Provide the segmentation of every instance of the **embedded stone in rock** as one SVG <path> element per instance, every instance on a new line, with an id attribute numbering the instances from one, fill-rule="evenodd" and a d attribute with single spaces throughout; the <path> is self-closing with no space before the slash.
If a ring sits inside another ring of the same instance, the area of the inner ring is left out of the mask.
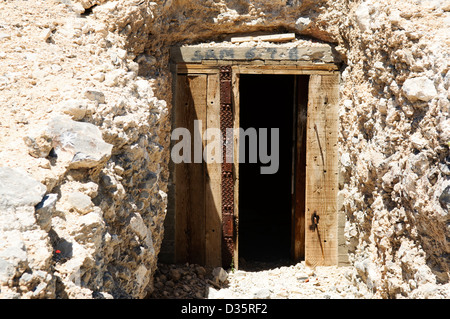
<path id="1" fill-rule="evenodd" d="M 402 171 L 398 163 L 394 162 L 389 165 L 390 167 L 388 172 L 383 175 L 382 180 L 382 188 L 388 191 L 399 181 L 401 176 L 402 176 Z"/>
<path id="2" fill-rule="evenodd" d="M 297 19 L 295 24 L 298 31 L 300 32 L 308 28 L 311 23 L 311 19 L 308 17 L 301 17 Z"/>
<path id="3" fill-rule="evenodd" d="M 2 237 L 2 241 L 0 249 L 0 259 L 2 259 L 13 265 L 15 268 L 19 267 L 27 262 L 27 254 L 24 242 L 22 241 L 22 237 L 19 231 L 12 231 L 4 233 Z"/>
<path id="4" fill-rule="evenodd" d="M 80 243 L 84 243 L 88 242 L 98 247 L 101 245 L 103 229 L 105 224 L 100 213 L 94 210 L 94 211 L 86 214 L 77 219 L 78 228 L 71 233 L 76 241 Z"/>
<path id="5" fill-rule="evenodd" d="M 136 83 L 137 91 L 138 92 L 140 96 L 144 97 L 148 96 L 149 97 L 153 96 L 153 91 L 150 84 L 148 80 L 138 80 L 134 83 Z"/>
<path id="6" fill-rule="evenodd" d="M 38 127 L 36 128 L 30 129 L 26 136 L 23 137 L 23 139 L 28 148 L 28 153 L 32 156 L 37 158 L 44 157 L 48 156 L 51 150 L 52 146 L 52 139 L 49 133 L 45 128 Z"/>
<path id="7" fill-rule="evenodd" d="M 62 158 L 69 156 L 69 168 L 73 169 L 82 168 L 91 168 L 99 165 L 108 160 L 111 155 L 113 145 L 104 142 L 100 129 L 94 125 L 89 123 L 79 122 L 74 121 L 66 117 L 60 116 L 55 116 L 50 123 L 50 130 L 53 136 L 53 147 L 57 156 Z"/>
<path id="8" fill-rule="evenodd" d="M 71 206 L 74 209 L 78 212 L 82 214 L 86 214 L 92 210 L 93 206 L 93 204 L 90 197 L 87 195 L 80 192 L 73 192 L 67 196 L 67 201 Z"/>
<path id="9" fill-rule="evenodd" d="M 85 8 L 79 3 L 73 3 L 71 7 L 74 12 L 78 14 L 83 14 L 85 12 Z"/>
<path id="10" fill-rule="evenodd" d="M 10 263 L 2 258 L 0 258 L 0 282 L 7 282 L 12 279 L 15 275 L 15 266 Z"/>
<path id="11" fill-rule="evenodd" d="M 26 173 L 9 167 L 0 167 L 0 207 L 5 207 L 34 206 L 41 201 L 46 192 L 46 187 Z"/>
<path id="12" fill-rule="evenodd" d="M 147 285 L 150 279 L 148 275 L 147 277 L 148 270 L 144 265 L 140 265 L 136 271 L 135 273 L 136 283 L 138 287 L 141 287 Z"/>
<path id="13" fill-rule="evenodd" d="M 450 186 L 447 186 L 442 193 L 439 198 L 439 201 L 441 205 L 445 208 L 445 207 L 449 208 L 450 206 Z"/>
<path id="14" fill-rule="evenodd" d="M 115 86 L 122 82 L 123 82 L 124 78 L 127 72 L 121 69 L 116 69 L 112 71 L 105 74 L 105 85 L 110 86 L 110 87 Z M 103 102 L 100 102 L 102 101 L 98 100 L 99 103 L 104 103 L 104 95 L 103 97 Z"/>
<path id="15" fill-rule="evenodd" d="M 426 140 L 423 138 L 421 136 L 419 132 L 417 132 L 412 135 L 411 135 L 410 139 L 412 146 L 420 150 L 420 149 L 424 148 L 427 144 L 427 140 Z"/>
<path id="16" fill-rule="evenodd" d="M 99 91 L 91 90 L 92 89 L 87 89 L 84 94 L 85 97 L 92 101 L 96 101 L 99 103 L 105 103 L 105 96 L 103 92 Z"/>
<path id="17" fill-rule="evenodd" d="M 420 176 L 422 176 L 429 168 L 429 163 L 427 157 L 424 153 L 420 153 L 416 155 L 411 155 L 408 160 L 408 163 L 411 167 L 412 171 Z"/>
<path id="18" fill-rule="evenodd" d="M 130 223 L 130 225 L 131 227 L 141 239 L 145 239 L 146 238 L 148 234 L 148 230 L 142 217 L 139 213 L 137 213 L 131 218 Z"/>
<path id="19" fill-rule="evenodd" d="M 363 2 L 357 8 L 355 12 L 355 15 L 356 21 L 359 27 L 363 32 L 369 29 L 370 27 L 370 11 L 369 7 L 367 3 Z"/>
<path id="20" fill-rule="evenodd" d="M 350 155 L 347 153 L 343 153 L 345 154 L 342 154 L 341 158 L 341 162 L 344 167 L 348 167 L 350 166 L 352 162 L 351 161 Z"/>
<path id="21" fill-rule="evenodd" d="M 438 127 L 440 132 L 440 139 L 445 143 L 450 146 L 450 118 L 448 118 L 444 120 L 441 120 Z"/>
<path id="22" fill-rule="evenodd" d="M 57 105 L 57 110 L 61 112 L 70 116 L 74 120 L 79 120 L 85 117 L 87 110 L 87 102 L 83 100 L 74 99 L 70 99 L 62 102 Z"/>
<path id="23" fill-rule="evenodd" d="M 408 99 L 412 102 L 419 100 L 427 102 L 436 96 L 437 92 L 433 82 L 426 77 L 422 76 L 422 77 L 411 78 L 406 80 L 403 85 L 403 91 Z"/>
<path id="24" fill-rule="evenodd" d="M 42 30 L 38 37 L 40 40 L 44 41 L 48 41 L 48 40 L 52 34 L 52 30 L 48 28 L 43 30 Z"/>
<path id="25" fill-rule="evenodd" d="M 51 228 L 51 223 L 52 213 L 55 207 L 55 204 L 57 200 L 58 196 L 57 194 L 49 194 L 45 195 L 41 202 L 36 205 L 35 208 L 36 214 L 36 218 L 38 222 L 42 229 L 48 232 Z"/>

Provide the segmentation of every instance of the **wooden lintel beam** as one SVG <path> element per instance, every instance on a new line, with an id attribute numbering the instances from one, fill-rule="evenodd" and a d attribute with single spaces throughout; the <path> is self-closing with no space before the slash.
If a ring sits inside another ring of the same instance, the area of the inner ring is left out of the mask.
<path id="1" fill-rule="evenodd" d="M 235 37 L 231 38 L 231 42 L 234 43 L 239 43 L 253 41 L 257 41 L 278 42 L 283 42 L 290 41 L 295 39 L 295 33 L 288 33 L 286 34 L 277 34 L 269 35 L 255 36 L 239 37 Z"/>

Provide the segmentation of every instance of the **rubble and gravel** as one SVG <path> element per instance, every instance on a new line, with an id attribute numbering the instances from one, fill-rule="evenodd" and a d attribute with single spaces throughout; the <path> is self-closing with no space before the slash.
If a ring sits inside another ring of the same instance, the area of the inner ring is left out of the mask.
<path id="1" fill-rule="evenodd" d="M 193 264 L 159 264 L 155 275 L 154 292 L 148 297 L 154 299 L 344 299 L 366 299 L 375 297 L 368 289 L 357 288 L 354 284 L 353 267 L 322 266 L 311 269 L 305 266 L 304 262 L 288 265 L 282 265 L 275 263 L 254 262 L 247 265 L 245 270 L 238 270 L 230 269 L 226 272 L 222 267 L 208 268 Z"/>

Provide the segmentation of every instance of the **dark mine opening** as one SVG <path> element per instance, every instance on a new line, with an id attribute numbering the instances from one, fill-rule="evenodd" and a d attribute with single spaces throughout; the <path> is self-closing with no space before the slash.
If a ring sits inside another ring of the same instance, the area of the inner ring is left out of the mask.
<path id="1" fill-rule="evenodd" d="M 251 146 L 250 139 L 247 135 L 241 138 L 240 143 L 245 143 L 245 162 L 240 152 L 239 177 L 239 253 L 241 269 L 248 262 L 289 262 L 291 245 L 291 239 L 293 155 L 295 116 L 295 90 L 296 83 L 294 75 L 240 75 L 240 126 L 246 133 L 250 127 L 256 129 L 258 141 L 258 155 L 256 163 L 251 163 L 249 154 Z M 273 174 L 261 174 L 261 168 L 275 163 L 263 163 L 260 158 L 261 152 L 261 140 L 260 128 L 267 128 L 266 152 L 270 157 L 271 161 L 276 161 L 277 157 L 270 153 L 277 151 L 271 143 L 273 133 L 272 128 L 279 128 L 278 147 L 278 170 Z"/>

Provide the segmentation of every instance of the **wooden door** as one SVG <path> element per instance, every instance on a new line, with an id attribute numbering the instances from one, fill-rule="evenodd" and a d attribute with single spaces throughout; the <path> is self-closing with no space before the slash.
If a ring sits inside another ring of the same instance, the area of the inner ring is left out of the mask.
<path id="1" fill-rule="evenodd" d="M 337 225 L 338 157 L 338 150 L 337 146 L 338 136 L 338 96 L 339 74 L 330 75 L 311 75 L 309 82 L 307 121 L 306 177 L 305 244 L 305 263 L 311 267 L 320 266 L 337 265 L 337 250 L 338 246 Z M 314 224 L 318 219 L 318 225 Z"/>
<path id="2" fill-rule="evenodd" d="M 338 97 L 339 74 L 310 74 L 306 93 L 299 89 L 297 132 L 296 165 L 303 166 L 304 170 L 296 170 L 295 181 L 294 209 L 292 223 L 293 233 L 292 246 L 294 261 L 305 259 L 307 265 L 313 267 L 321 265 L 337 265 L 337 199 L 338 171 L 337 167 L 338 111 Z M 195 263 L 211 266 L 222 266 L 222 205 L 221 198 L 222 168 L 219 162 L 207 162 L 203 160 L 198 163 L 180 163 L 174 165 L 175 203 L 175 261 Z M 218 70 L 209 68 L 202 74 L 177 74 L 174 117 L 175 127 L 186 127 L 192 134 L 192 155 L 194 150 L 194 120 L 202 120 L 200 136 L 205 137 L 201 142 L 202 152 L 209 140 L 208 128 L 220 128 L 220 83 Z M 239 91 L 238 87 L 239 73 L 233 73 L 233 87 L 234 127 L 239 127 Z M 235 217 L 238 222 L 238 185 L 239 181 L 238 162 L 234 164 Z M 238 242 L 236 241 L 233 261 L 234 267 L 238 268 Z M 235 154 L 235 162 L 238 157 L 238 144 L 239 136 L 235 136 L 234 144 Z M 305 110 L 304 105 L 307 94 L 307 119 L 304 120 Z M 319 216 L 319 225 L 314 224 L 314 216 Z"/>
<path id="3" fill-rule="evenodd" d="M 187 128 L 191 134 L 191 163 L 182 162 L 174 165 L 175 201 L 175 261 L 195 263 L 210 266 L 221 266 L 221 195 L 220 191 L 221 179 L 221 163 L 211 158 L 209 162 L 203 159 L 194 163 L 194 154 L 195 148 L 201 146 L 203 156 L 205 148 L 213 137 L 206 130 L 210 128 L 220 128 L 219 115 L 220 102 L 219 75 L 215 74 L 201 74 L 177 75 L 174 118 L 175 128 Z M 211 153 L 210 156 L 220 158 L 217 154 Z M 201 121 L 201 127 L 198 122 L 194 126 L 195 121 Z"/>

